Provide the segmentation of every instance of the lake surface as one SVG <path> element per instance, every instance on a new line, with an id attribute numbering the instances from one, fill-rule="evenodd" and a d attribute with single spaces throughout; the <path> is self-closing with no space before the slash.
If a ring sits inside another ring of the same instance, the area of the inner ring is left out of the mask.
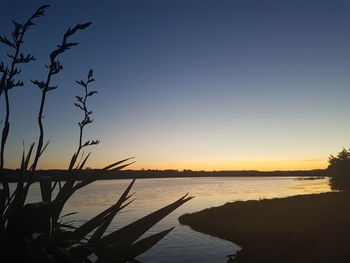
<path id="1" fill-rule="evenodd" d="M 121 213 L 117 215 L 110 227 L 109 231 L 115 230 L 176 200 L 187 193 L 195 197 L 165 218 L 149 231 L 148 234 L 156 233 L 174 226 L 174 230 L 149 251 L 137 258 L 142 262 L 157 263 L 163 262 L 176 263 L 225 263 L 227 255 L 239 250 L 239 246 L 227 241 L 196 232 L 187 227 L 179 224 L 178 217 L 183 214 L 192 212 L 215 206 L 219 206 L 231 201 L 283 197 L 301 194 L 319 193 L 330 191 L 328 184 L 328 179 L 308 180 L 297 180 L 293 177 L 215 177 L 203 177 L 201 178 L 182 178 L 142 179 L 136 180 L 132 192 L 135 192 L 136 200 Z M 80 190 L 70 199 L 65 208 L 63 214 L 71 212 L 78 212 L 80 213 L 65 218 L 64 222 L 72 220 L 78 225 L 112 205 L 127 186 L 131 180 L 105 180 L 96 182 Z M 30 193 L 29 201 L 36 201 L 40 200 L 39 196 L 38 185 L 34 185 Z"/>

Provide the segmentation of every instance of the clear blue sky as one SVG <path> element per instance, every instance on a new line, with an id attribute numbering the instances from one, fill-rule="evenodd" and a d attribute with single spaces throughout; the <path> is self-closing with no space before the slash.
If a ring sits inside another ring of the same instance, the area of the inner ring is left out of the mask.
<path id="1" fill-rule="evenodd" d="M 99 93 L 91 99 L 90 104 L 94 112 L 94 123 L 87 127 L 86 138 L 101 139 L 100 145 L 90 148 L 93 154 L 88 166 L 99 167 L 125 157 L 136 156 L 137 163 L 130 168 L 189 169 L 222 170 L 227 169 L 306 169 L 326 167 L 328 154 L 337 152 L 344 146 L 349 146 L 350 114 L 350 1 L 325 1 L 283 0 L 268 1 L 232 0 L 171 0 L 145 1 L 123 0 L 26 1 L 2 0 L 0 15 L 0 33 L 9 36 L 12 29 L 11 19 L 24 22 L 40 4 L 51 4 L 45 16 L 38 19 L 36 26 L 30 29 L 25 40 L 24 50 L 38 56 L 38 60 L 23 68 L 20 76 L 26 87 L 10 90 L 12 108 L 11 121 L 12 126 L 7 148 L 6 167 L 18 167 L 23 139 L 27 144 L 38 139 L 36 120 L 40 96 L 39 89 L 31 84 L 30 79 L 43 79 L 46 73 L 43 65 L 48 63 L 48 54 L 61 40 L 62 35 L 69 26 L 90 21 L 94 24 L 73 38 L 81 44 L 65 53 L 60 59 L 65 68 L 52 82 L 60 87 L 49 93 L 44 121 L 47 139 L 51 140 L 50 147 L 38 167 L 45 168 L 66 168 L 77 142 L 80 113 L 74 106 L 74 96 L 83 91 L 74 81 L 85 78 L 90 67 L 94 69 L 96 81 L 93 86 Z M 0 59 L 6 61 L 6 48 L 2 45 L 0 49 Z M 0 96 L 0 118 L 4 118 L 4 100 Z"/>

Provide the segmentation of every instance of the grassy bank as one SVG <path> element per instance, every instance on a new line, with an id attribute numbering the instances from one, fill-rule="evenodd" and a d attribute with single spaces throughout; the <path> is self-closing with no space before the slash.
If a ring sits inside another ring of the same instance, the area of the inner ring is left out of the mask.
<path id="1" fill-rule="evenodd" d="M 243 250 L 239 253 L 237 262 L 341 262 L 350 262 L 349 242 L 350 238 L 350 193 L 332 192 L 328 193 L 296 196 L 283 198 L 254 201 L 240 201 L 226 204 L 222 206 L 203 210 L 198 212 L 181 216 L 180 223 L 189 225 L 192 229 L 231 241 L 243 247 Z"/>

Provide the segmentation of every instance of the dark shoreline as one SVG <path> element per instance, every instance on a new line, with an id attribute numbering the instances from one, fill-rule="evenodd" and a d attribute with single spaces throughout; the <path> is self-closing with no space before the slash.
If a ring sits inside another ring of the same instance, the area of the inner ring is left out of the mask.
<path id="1" fill-rule="evenodd" d="M 319 262 L 350 262 L 350 251 L 348 247 L 350 236 L 350 211 L 349 207 L 350 201 L 350 193 L 338 192 L 292 196 L 292 197 L 260 200 L 239 201 L 181 216 L 179 220 L 181 224 L 189 225 L 194 230 L 228 240 L 242 246 L 243 250 L 238 253 L 237 262 L 294 262 L 306 263 Z"/>
<path id="2" fill-rule="evenodd" d="M 26 175 L 25 180 L 40 181 L 40 177 L 49 177 L 54 181 L 60 180 L 65 181 L 72 178 L 76 180 L 80 180 L 90 176 L 94 176 L 98 175 L 98 180 L 130 179 L 139 178 L 139 179 L 152 178 L 172 178 L 207 177 L 251 177 L 294 176 L 292 177 L 299 176 L 300 178 L 309 177 L 319 178 L 322 177 L 327 176 L 328 172 L 326 169 L 310 170 L 282 171 L 258 171 L 254 170 L 234 171 L 199 171 L 185 170 L 181 171 L 175 170 L 128 170 L 116 171 L 96 169 L 89 169 L 85 170 L 74 170 L 70 171 L 64 170 L 38 170 L 29 175 Z M 0 181 L 12 182 L 16 182 L 21 173 L 20 170 L 4 169 L 0 177 Z"/>

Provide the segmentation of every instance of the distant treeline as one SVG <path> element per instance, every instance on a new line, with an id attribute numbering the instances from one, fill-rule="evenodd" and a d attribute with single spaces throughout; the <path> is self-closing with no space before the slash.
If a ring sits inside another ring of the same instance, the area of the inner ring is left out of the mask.
<path id="1" fill-rule="evenodd" d="M 88 169 L 84 170 L 73 170 L 69 171 L 65 170 L 38 170 L 26 176 L 26 181 L 37 181 L 42 177 L 50 176 L 53 181 L 58 180 L 66 180 L 70 178 L 73 178 L 77 180 L 84 179 L 87 177 L 99 174 L 101 180 L 110 179 L 119 179 L 142 178 L 174 178 L 197 177 L 252 177 L 275 176 L 300 176 L 301 178 L 306 177 L 320 177 L 327 176 L 327 170 L 320 169 L 314 170 L 279 171 L 260 171 L 252 170 L 230 171 L 199 171 L 185 170 L 181 171 L 177 170 L 125 170 L 119 171 L 95 169 Z M 17 178 L 20 174 L 20 170 L 4 169 L 4 177 L 0 178 L 1 181 L 15 182 Z"/>

